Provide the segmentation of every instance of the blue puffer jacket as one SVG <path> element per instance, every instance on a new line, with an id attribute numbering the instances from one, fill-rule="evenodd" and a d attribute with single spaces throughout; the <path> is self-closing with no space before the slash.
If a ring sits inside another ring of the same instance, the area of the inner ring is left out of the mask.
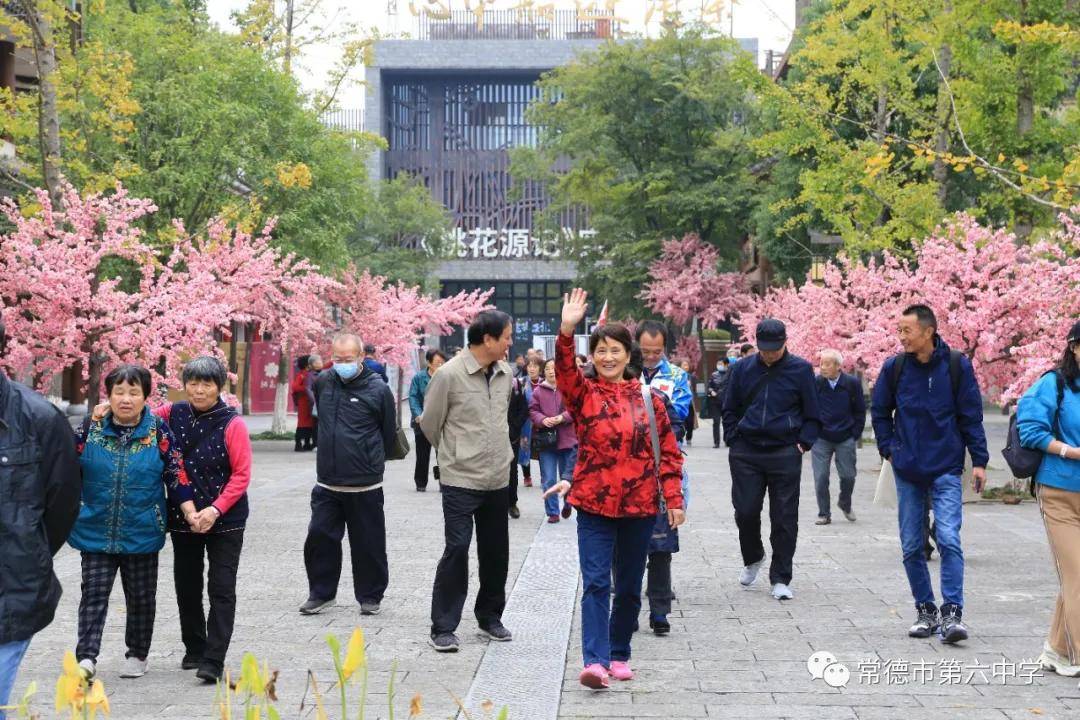
<path id="1" fill-rule="evenodd" d="M 983 424 L 982 397 L 970 360 L 960 357 L 960 382 L 954 398 L 949 372 L 950 348 L 939 338 L 935 338 L 935 348 L 928 363 L 921 363 L 912 355 L 908 355 L 894 389 L 891 380 L 896 356 L 885 361 L 872 392 L 871 415 L 879 453 L 890 460 L 897 476 L 911 482 L 928 483 L 945 474 L 960 476 L 963 472 L 965 447 L 970 454 L 974 467 L 986 467 L 989 458 Z"/>
<path id="2" fill-rule="evenodd" d="M 183 469 L 182 459 L 171 432 L 165 423 L 145 408 L 140 423 L 132 429 L 114 425 L 111 413 L 99 422 L 85 421 L 76 439 L 83 479 L 82 504 L 77 521 L 68 541 L 71 546 L 84 552 L 119 554 L 157 553 L 164 545 L 166 524 L 166 490 L 172 501 L 178 505 L 193 498 L 193 490 Z"/>

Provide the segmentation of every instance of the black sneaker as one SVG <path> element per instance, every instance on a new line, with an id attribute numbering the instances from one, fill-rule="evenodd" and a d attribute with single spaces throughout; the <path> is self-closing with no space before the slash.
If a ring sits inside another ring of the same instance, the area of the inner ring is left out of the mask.
<path id="1" fill-rule="evenodd" d="M 325 600 L 314 598 L 310 598 L 302 604 L 299 609 L 299 613 L 306 615 L 312 615 L 320 613 L 320 612 L 333 604 L 334 600 L 333 598 Z"/>
<path id="2" fill-rule="evenodd" d="M 938 611 L 934 603 L 916 604 L 917 616 L 916 622 L 909 628 L 908 635 L 914 638 L 929 638 L 933 632 L 937 630 L 940 625 Z"/>
<path id="3" fill-rule="evenodd" d="M 516 519 L 520 518 L 521 513 L 517 505 L 515 504 L 509 507 L 508 512 L 510 518 Z"/>
<path id="4" fill-rule="evenodd" d="M 196 678 L 206 683 L 215 683 L 221 680 L 223 673 L 223 668 L 213 663 L 202 663 L 199 667 L 196 673 Z"/>
<path id="5" fill-rule="evenodd" d="M 953 644 L 962 641 L 967 640 L 969 636 L 968 630 L 961 620 L 962 616 L 962 612 L 959 606 L 952 604 L 947 604 L 942 607 L 940 630 L 940 635 L 942 643 Z"/>
<path id="6" fill-rule="evenodd" d="M 670 633 L 671 627 L 666 617 L 662 616 L 654 617 L 650 615 L 649 624 L 655 635 L 660 636 L 666 635 Z"/>
<path id="7" fill-rule="evenodd" d="M 361 615 L 369 616 L 378 615 L 381 610 L 380 602 L 370 601 L 360 602 Z"/>
<path id="8" fill-rule="evenodd" d="M 201 658 L 189 655 L 186 655 L 182 658 L 181 665 L 182 670 L 191 670 L 198 669 L 201 665 Z"/>
<path id="9" fill-rule="evenodd" d="M 480 627 L 480 633 L 491 640 L 501 642 L 507 642 L 512 640 L 512 634 L 501 622 L 496 621 L 486 627 Z"/>
<path id="10" fill-rule="evenodd" d="M 429 639 L 429 643 L 437 652 L 448 653 L 458 652 L 459 648 L 459 641 L 455 634 L 447 632 L 447 633 L 432 634 Z"/>

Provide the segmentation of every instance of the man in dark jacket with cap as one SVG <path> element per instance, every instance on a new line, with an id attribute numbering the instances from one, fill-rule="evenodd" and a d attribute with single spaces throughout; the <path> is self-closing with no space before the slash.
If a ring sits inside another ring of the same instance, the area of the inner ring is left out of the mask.
<path id="1" fill-rule="evenodd" d="M 764 549 L 760 534 L 760 517 L 766 492 L 769 496 L 771 529 L 770 538 L 773 554 L 769 573 L 773 596 L 779 600 L 791 599 L 792 562 L 796 547 L 802 456 L 810 451 L 818 436 L 819 412 L 813 371 L 810 362 L 786 352 L 786 326 L 779 320 L 767 318 L 759 322 L 756 331 L 757 353 L 741 360 L 732 367 L 723 405 L 724 440 L 730 447 L 729 460 L 732 478 L 732 497 L 744 566 L 740 579 L 741 585 L 748 586 L 754 582 L 764 559 Z"/>
<path id="2" fill-rule="evenodd" d="M 71 427 L 59 410 L 34 391 L 7 378 L 0 372 L 0 538 L 0 632 L 0 707 L 7 705 L 19 666 L 32 637 L 51 623 L 61 595 L 61 585 L 53 570 L 52 557 L 66 541 L 79 512 L 81 492 L 81 476 Z M 3 324 L 0 320 L 0 354 L 6 339 Z"/>
<path id="3" fill-rule="evenodd" d="M 351 552 L 354 594 L 363 615 L 377 615 L 388 581 L 382 483 L 386 459 L 394 449 L 396 433 L 396 403 L 392 393 L 380 376 L 363 364 L 363 346 L 357 335 L 341 334 L 333 342 L 333 367 L 321 373 L 314 386 L 318 413 L 317 481 L 311 496 L 311 517 L 304 549 L 304 558 L 309 584 L 309 598 L 300 608 L 301 614 L 315 614 L 331 604 L 336 596 L 342 561 L 342 540 L 347 527 Z"/>
<path id="4" fill-rule="evenodd" d="M 917 620 L 909 630 L 909 637 L 925 638 L 938 631 L 943 642 L 954 643 L 968 638 L 968 630 L 962 622 L 964 561 L 960 536 L 962 513 L 962 478 L 965 448 L 972 458 L 975 492 L 981 492 L 986 480 L 985 469 L 989 458 L 983 424 L 982 397 L 970 360 L 951 350 L 937 334 L 936 316 L 928 306 L 919 304 L 905 308 L 899 323 L 899 337 L 905 353 L 886 359 L 872 393 L 871 416 L 880 455 L 891 462 L 896 480 L 900 536 L 904 566 L 916 606 Z M 927 498 L 933 509 L 937 543 L 941 559 L 941 590 L 944 603 L 937 608 L 924 550 Z"/>

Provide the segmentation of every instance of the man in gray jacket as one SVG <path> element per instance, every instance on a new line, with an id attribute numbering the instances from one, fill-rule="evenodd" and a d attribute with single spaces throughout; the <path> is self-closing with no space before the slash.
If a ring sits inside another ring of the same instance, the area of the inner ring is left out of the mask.
<path id="1" fill-rule="evenodd" d="M 70 425 L 58 409 L 32 390 L 7 378 L 0 371 L 0 499 L 0 605 L 0 707 L 7 705 L 19 666 L 33 635 L 51 623 L 61 595 L 61 585 L 53 570 L 52 557 L 64 544 L 78 515 L 81 495 L 81 475 Z M 0 354 L 5 342 L 4 326 L 0 320 Z M 6 715 L 0 709 L 0 720 Z"/>
<path id="2" fill-rule="evenodd" d="M 474 610 L 481 632 L 496 641 L 510 641 L 512 636 L 502 623 L 509 556 L 508 512 L 508 480 L 513 454 L 509 441 L 508 409 L 512 380 L 511 367 L 503 360 L 512 341 L 512 320 L 507 314 L 493 310 L 481 312 L 467 330 L 468 348 L 446 364 L 429 380 L 420 427 L 438 453 L 446 544 L 436 572 L 432 597 L 431 645 L 439 652 L 457 652 L 459 645 L 455 632 L 460 622 L 468 588 L 468 557 L 474 524 L 476 529 L 480 584 Z"/>

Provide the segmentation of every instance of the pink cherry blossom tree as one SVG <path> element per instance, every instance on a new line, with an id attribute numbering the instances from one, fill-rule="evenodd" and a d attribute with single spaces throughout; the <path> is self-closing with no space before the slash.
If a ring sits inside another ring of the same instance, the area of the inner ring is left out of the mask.
<path id="1" fill-rule="evenodd" d="M 715 246 L 705 242 L 697 235 L 690 233 L 679 239 L 670 239 L 663 242 L 661 256 L 649 266 L 649 278 L 640 296 L 652 311 L 671 320 L 688 332 L 695 321 L 701 324 L 695 341 L 698 345 L 692 364 L 697 367 L 704 353 L 704 341 L 700 331 L 704 328 L 716 328 L 727 319 L 753 307 L 753 302 L 748 281 L 743 273 L 718 271 L 719 253 Z M 691 357 L 683 341 L 681 354 Z"/>
<path id="2" fill-rule="evenodd" d="M 752 337 L 758 319 L 768 316 L 785 320 L 791 352 L 813 359 L 820 350 L 830 346 L 844 353 L 847 368 L 863 371 L 873 381 L 886 357 L 901 351 L 895 332 L 900 313 L 907 305 L 921 301 L 935 310 L 942 339 L 971 359 L 982 389 L 991 399 L 1013 400 L 1057 360 L 1065 334 L 1080 312 L 1080 228 L 1064 214 L 1058 232 L 1031 244 L 1018 243 L 1013 234 L 984 227 L 962 213 L 917 246 L 913 261 L 904 261 L 886 252 L 881 260 L 865 262 L 843 257 L 826 267 L 822 284 L 791 285 L 771 291 L 740 317 L 742 332 Z"/>
<path id="3" fill-rule="evenodd" d="M 218 294 L 205 277 L 189 271 L 182 252 L 174 251 L 162 262 L 138 226 L 138 220 L 157 209 L 149 200 L 132 198 L 121 186 L 112 193 L 99 193 L 83 198 L 69 185 L 62 190 L 63 206 L 55 208 L 46 190 L 35 193 L 40 210 L 24 215 L 12 200 L 6 200 L 0 209 L 14 229 L 0 237 L 0 299 L 9 337 L 8 349 L 2 361 L 9 373 L 31 374 L 38 388 L 46 388 L 52 376 L 79 364 L 91 404 L 98 400 L 104 369 L 123 361 L 141 362 L 151 369 L 159 382 L 171 382 L 184 355 L 215 350 L 208 328 L 226 321 L 228 310 L 217 302 Z"/>

